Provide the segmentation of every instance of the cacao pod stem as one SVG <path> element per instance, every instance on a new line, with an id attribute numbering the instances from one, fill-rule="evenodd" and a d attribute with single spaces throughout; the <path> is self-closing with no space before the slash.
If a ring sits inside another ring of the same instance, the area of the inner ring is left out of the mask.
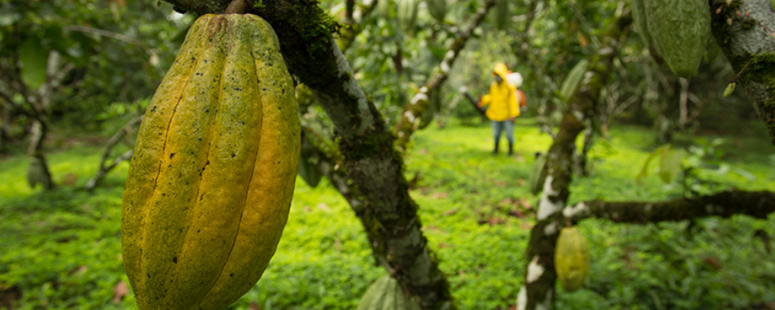
<path id="1" fill-rule="evenodd" d="M 248 12 L 249 7 L 246 1 L 244 0 L 233 0 L 226 9 L 224 13 L 227 14 L 244 14 Z"/>

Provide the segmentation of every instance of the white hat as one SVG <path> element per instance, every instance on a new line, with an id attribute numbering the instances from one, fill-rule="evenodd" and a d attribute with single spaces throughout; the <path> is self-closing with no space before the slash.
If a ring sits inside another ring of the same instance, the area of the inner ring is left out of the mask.
<path id="1" fill-rule="evenodd" d="M 509 83 L 517 87 L 521 87 L 523 80 L 523 79 L 520 73 L 514 72 L 515 73 L 508 74 L 506 78 Z"/>

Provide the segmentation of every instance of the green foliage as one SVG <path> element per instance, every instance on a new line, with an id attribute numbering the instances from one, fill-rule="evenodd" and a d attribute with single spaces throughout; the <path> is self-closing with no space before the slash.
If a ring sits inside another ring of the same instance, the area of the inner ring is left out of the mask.
<path id="1" fill-rule="evenodd" d="M 451 285 L 453 295 L 460 309 L 504 309 L 512 305 L 523 278 L 525 255 L 536 197 L 530 194 L 527 182 L 536 152 L 545 151 L 551 142 L 549 136 L 540 133 L 531 119 L 517 119 L 515 157 L 491 156 L 490 126 L 462 127 L 454 123 L 443 129 L 430 128 L 418 133 L 406 171 L 410 179 L 418 172 L 419 181 L 410 194 L 418 202 L 425 235 Z M 27 156 L 11 157 L 0 161 L 0 236 L 0 292 L 14 286 L 24 294 L 19 309 L 133 309 L 131 293 L 118 304 L 112 304 L 113 289 L 119 281 L 127 283 L 120 260 L 120 203 L 128 164 L 121 164 L 91 196 L 62 183 L 73 177 L 82 185 L 95 171 L 101 149 L 81 146 L 50 154 L 50 166 L 59 186 L 49 194 L 27 187 L 24 178 Z M 685 223 L 650 226 L 614 225 L 601 220 L 585 220 L 579 228 L 589 242 L 592 265 L 584 290 L 557 295 L 559 309 L 616 309 L 631 308 L 698 309 L 720 305 L 732 309 L 746 309 L 765 301 L 775 300 L 775 267 L 760 239 L 752 237 L 758 229 L 775 236 L 775 219 L 763 221 L 739 216 L 730 220 L 706 219 L 691 225 Z M 252 301 L 263 309 L 354 309 L 370 284 L 386 272 L 375 265 L 362 226 L 342 197 L 324 180 L 312 190 L 299 177 L 289 220 L 276 254 L 258 285 L 228 309 L 248 310 Z M 666 188 L 658 178 L 643 178 L 643 186 L 634 186 L 634 177 L 639 171 L 631 163 L 644 161 L 650 153 L 639 147 L 651 141 L 651 134 L 639 128 L 625 127 L 610 131 L 606 147 L 596 145 L 591 152 L 597 166 L 590 177 L 573 181 L 571 202 L 590 199 L 665 199 L 679 188 Z M 767 163 L 769 149 L 736 151 L 734 145 L 712 143 L 702 151 L 707 154 L 724 150 L 726 164 L 755 172 L 756 182 L 712 174 L 706 177 L 724 180 L 744 189 L 775 189 L 775 180 L 769 178 L 774 168 Z M 767 139 L 763 137 L 749 141 L 750 146 Z"/>
<path id="2" fill-rule="evenodd" d="M 738 167 L 734 167 L 724 161 L 725 152 L 719 147 L 724 143 L 724 139 L 718 138 L 708 141 L 702 138 L 697 138 L 696 145 L 689 145 L 689 153 L 669 145 L 662 146 L 653 151 L 646 160 L 636 180 L 639 184 L 649 174 L 651 161 L 658 157 L 658 175 L 663 182 L 670 185 L 674 182 L 681 188 L 684 194 L 689 196 L 693 195 L 710 194 L 726 186 L 733 185 L 721 179 L 729 175 L 735 175 L 751 182 L 757 181 L 757 177 L 751 173 Z"/>
<path id="3" fill-rule="evenodd" d="M 22 79 L 27 86 L 33 89 L 36 89 L 44 83 L 46 78 L 46 67 L 48 56 L 46 52 L 41 45 L 38 38 L 30 37 L 19 47 L 19 59 L 22 65 L 21 72 Z"/>

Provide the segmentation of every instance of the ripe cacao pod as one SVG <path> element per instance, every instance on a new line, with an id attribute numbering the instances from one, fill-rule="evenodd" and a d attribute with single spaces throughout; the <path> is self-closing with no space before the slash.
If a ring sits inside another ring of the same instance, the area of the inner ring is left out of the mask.
<path id="1" fill-rule="evenodd" d="M 359 303 L 357 310 L 420 310 L 419 305 L 406 295 L 396 280 L 389 275 L 385 275 L 377 280 L 369 287 Z"/>
<path id="2" fill-rule="evenodd" d="M 418 7 L 418 2 L 415 0 L 398 0 L 398 8 L 397 15 L 398 19 L 399 27 L 406 32 L 411 32 L 414 26 L 417 19 Z"/>
<path id="3" fill-rule="evenodd" d="M 652 37 L 657 50 L 668 65 L 672 72 L 679 76 L 687 78 L 696 74 L 704 54 L 707 41 L 706 37 L 710 33 L 711 21 L 709 4 L 707 0 L 644 0 L 644 6 L 647 23 L 648 31 Z"/>
<path id="4" fill-rule="evenodd" d="M 585 279 L 589 273 L 590 261 L 589 249 L 585 239 L 575 226 L 562 228 L 556 244 L 555 255 L 555 270 L 560 281 L 565 290 L 571 292 L 576 290 L 583 286 Z"/>
<path id="5" fill-rule="evenodd" d="M 583 79 L 588 67 L 589 62 L 585 58 L 584 60 L 579 61 L 569 73 L 563 82 L 561 89 L 560 95 L 565 101 L 569 101 L 581 85 Z"/>
<path id="6" fill-rule="evenodd" d="M 443 22 L 447 11 L 447 4 L 446 0 L 426 0 L 426 5 L 431 16 L 439 22 Z"/>
<path id="7" fill-rule="evenodd" d="M 178 309 L 183 310 L 220 310 L 237 300 L 257 282 L 275 251 L 287 219 L 295 182 L 299 156 L 300 128 L 292 81 L 281 56 L 279 42 L 271 26 L 261 18 L 248 14 L 208 15 L 199 18 L 190 29 L 173 65 L 163 79 L 147 109 L 139 131 L 123 196 L 121 229 L 123 262 L 140 310 Z"/>

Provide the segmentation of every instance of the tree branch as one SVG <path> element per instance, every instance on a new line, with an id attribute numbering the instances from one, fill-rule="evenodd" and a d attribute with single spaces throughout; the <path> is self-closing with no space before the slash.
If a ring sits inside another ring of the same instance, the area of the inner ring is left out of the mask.
<path id="1" fill-rule="evenodd" d="M 715 1 L 711 7 L 713 35 L 735 71 L 740 72 L 739 82 L 747 92 L 748 96 L 753 102 L 760 117 L 766 124 L 771 141 L 775 146 L 775 82 L 775 56 L 775 38 L 771 29 L 775 29 L 775 13 L 770 2 L 765 0 L 734 0 L 730 6 L 723 2 Z M 751 64 L 747 68 L 743 69 L 747 64 Z"/>
<path id="2" fill-rule="evenodd" d="M 113 148 L 120 140 L 120 139 L 133 130 L 135 126 L 141 122 L 143 116 L 139 115 L 131 119 L 108 140 L 98 166 L 98 170 L 94 177 L 91 178 L 84 186 L 84 190 L 92 191 L 105 176 L 109 172 L 120 163 L 131 158 L 133 151 L 132 149 L 115 158 L 111 164 L 107 166 L 105 164 Z"/>
<path id="3" fill-rule="evenodd" d="M 397 137 L 396 145 L 401 152 L 405 152 L 408 143 L 414 131 L 414 121 L 424 113 L 429 108 L 429 100 L 431 92 L 436 91 L 448 77 L 451 67 L 463 48 L 464 48 L 473 31 L 484 19 L 487 13 L 494 4 L 496 0 L 485 0 L 468 25 L 453 42 L 449 48 L 444 58 L 415 96 L 410 100 L 409 104 L 405 105 L 395 128 L 395 132 Z"/>
<path id="4" fill-rule="evenodd" d="M 149 54 L 151 53 L 149 48 L 141 41 L 125 35 L 101 29 L 94 28 L 86 26 L 74 25 L 68 25 L 62 28 L 66 29 L 65 30 L 82 32 L 106 37 L 121 41 L 139 47 Z"/>
<path id="5" fill-rule="evenodd" d="M 679 221 L 714 216 L 725 218 L 738 214 L 748 215 L 760 219 L 766 219 L 769 214 L 775 212 L 775 193 L 767 191 L 750 192 L 734 190 L 730 190 L 710 195 L 693 198 L 684 198 L 667 201 L 653 202 L 636 201 L 630 202 L 612 202 L 596 200 L 580 202 L 565 208 L 562 213 L 564 218 L 575 223 L 587 218 L 604 218 L 617 223 L 631 223 L 635 224 L 656 223 L 668 221 Z"/>

